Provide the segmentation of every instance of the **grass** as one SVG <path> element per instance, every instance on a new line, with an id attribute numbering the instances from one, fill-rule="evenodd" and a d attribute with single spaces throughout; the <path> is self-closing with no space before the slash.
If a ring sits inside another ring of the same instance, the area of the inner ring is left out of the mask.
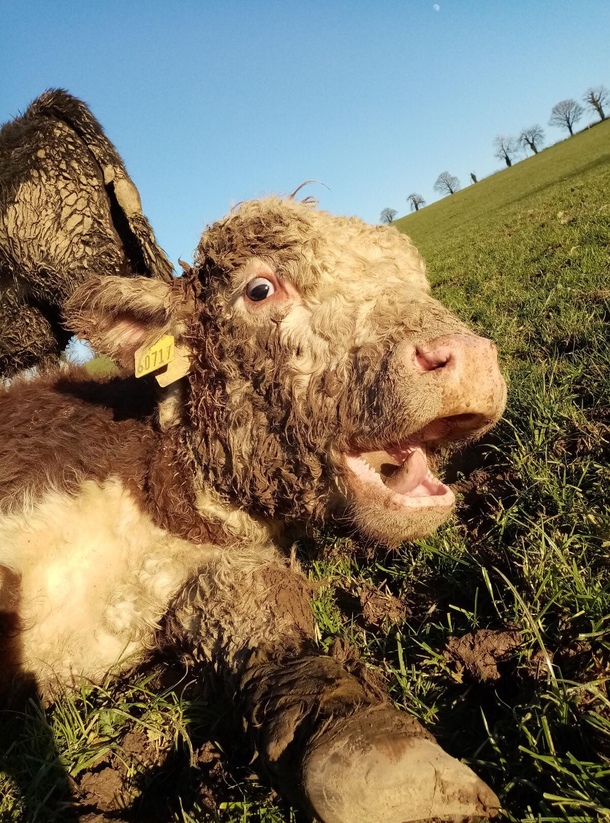
<path id="1" fill-rule="evenodd" d="M 324 557 L 310 562 L 310 576 L 328 581 L 316 600 L 320 647 L 328 651 L 340 640 L 356 645 L 363 664 L 384 681 L 395 703 L 420 718 L 450 752 L 472 764 L 495 788 L 511 821 L 607 821 L 610 817 L 610 519 L 610 345 L 610 122 L 583 133 L 396 223 L 424 252 L 436 295 L 480 331 L 496 339 L 510 390 L 506 419 L 482 444 L 449 460 L 445 473 L 461 490 L 458 517 L 432 537 L 404 547 L 396 554 L 364 557 L 349 540 L 320 534 Z M 36 703 L 5 717 L 3 773 L 0 777 L 0 821 L 66 821 L 74 797 L 114 819 L 157 821 L 298 821 L 298 814 L 282 804 L 258 779 L 240 748 L 228 707 L 200 694 L 187 682 L 171 687 L 141 673 L 126 684 L 87 689 L 44 712 Z M 451 640 L 469 633 L 488 641 L 488 668 L 479 670 L 451 650 Z M 107 769 L 120 775 L 121 796 L 112 803 L 99 799 Z M 518 638 L 502 657 L 502 643 L 508 637 Z"/>

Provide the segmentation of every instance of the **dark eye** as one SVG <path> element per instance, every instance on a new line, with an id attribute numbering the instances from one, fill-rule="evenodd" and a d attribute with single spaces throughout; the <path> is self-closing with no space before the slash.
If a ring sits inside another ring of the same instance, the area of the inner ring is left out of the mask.
<path id="1" fill-rule="evenodd" d="M 259 302 L 274 294 L 275 288 L 273 283 L 269 280 L 262 277 L 258 277 L 249 282 L 246 287 L 246 294 L 249 299 L 254 302 Z"/>

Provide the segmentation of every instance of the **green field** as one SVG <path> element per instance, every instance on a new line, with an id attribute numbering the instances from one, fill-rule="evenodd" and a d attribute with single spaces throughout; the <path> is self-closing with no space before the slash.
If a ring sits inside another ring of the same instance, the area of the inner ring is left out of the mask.
<path id="1" fill-rule="evenodd" d="M 510 391 L 506 418 L 481 444 L 448 459 L 445 473 L 460 492 L 459 516 L 431 538 L 402 548 L 397 554 L 367 556 L 346 538 L 320 534 L 325 558 L 308 562 L 312 577 L 328 581 L 316 600 L 321 648 L 341 653 L 345 639 L 359 647 L 361 664 L 384 682 L 396 704 L 420 718 L 449 752 L 468 761 L 498 792 L 509 820 L 578 821 L 610 819 L 610 387 L 610 120 L 395 223 L 412 237 L 425 255 L 436 295 L 479 331 L 496 339 Z M 96 812 L 91 821 L 278 821 L 302 819 L 269 791 L 240 747 L 228 706 L 203 695 L 187 674 L 177 689 L 156 671 L 119 687 L 87 689 L 44 713 L 37 705 L 5 718 L 5 775 L 0 777 L 0 821 L 65 821 L 78 800 L 81 814 Z M 313 558 L 311 545 L 302 545 L 303 556 Z"/>

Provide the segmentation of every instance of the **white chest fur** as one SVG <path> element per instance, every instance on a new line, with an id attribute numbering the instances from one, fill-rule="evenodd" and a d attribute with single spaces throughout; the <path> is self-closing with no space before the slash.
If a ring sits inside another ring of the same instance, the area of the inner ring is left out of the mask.
<path id="1" fill-rule="evenodd" d="M 23 630 L 19 638 L 24 669 L 34 674 L 41 683 L 49 683 L 56 679 L 65 682 L 79 676 L 98 681 L 113 667 L 123 665 L 150 645 L 155 628 L 172 598 L 199 566 L 212 559 L 217 551 L 213 546 L 195 546 L 155 526 L 147 515 L 142 512 L 118 479 L 111 479 L 101 484 L 86 480 L 78 495 L 71 497 L 59 492 L 50 492 L 26 511 L 0 516 L 0 610 L 6 610 L 15 594 L 2 589 L 2 566 L 7 567 L 20 578 L 20 590 L 17 602 Z"/>

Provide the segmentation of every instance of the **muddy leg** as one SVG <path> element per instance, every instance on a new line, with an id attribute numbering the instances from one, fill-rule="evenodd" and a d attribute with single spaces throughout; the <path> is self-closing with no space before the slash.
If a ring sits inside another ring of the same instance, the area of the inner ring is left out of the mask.
<path id="1" fill-rule="evenodd" d="M 57 361 L 61 350 L 58 340 L 59 326 L 55 319 L 45 315 L 41 307 L 24 296 L 16 285 L 2 280 L 3 276 L 0 271 L 0 302 L 2 306 L 2 327 L 0 331 L 0 376 L 9 377 L 18 371 L 35 365 L 43 366 Z M 63 333 L 66 343 L 70 336 Z"/>
<path id="2" fill-rule="evenodd" d="M 182 637 L 195 659 L 208 661 L 225 677 L 241 707 L 258 752 L 274 781 L 294 800 L 298 800 L 314 815 L 327 823 L 404 823 L 431 819 L 451 821 L 492 816 L 499 805 L 496 796 L 471 770 L 445 753 L 415 719 L 383 702 L 332 658 L 316 654 L 311 607 L 311 587 L 301 573 L 273 549 L 259 547 L 254 550 L 229 550 L 216 556 L 174 606 L 168 626 L 169 638 Z"/>

